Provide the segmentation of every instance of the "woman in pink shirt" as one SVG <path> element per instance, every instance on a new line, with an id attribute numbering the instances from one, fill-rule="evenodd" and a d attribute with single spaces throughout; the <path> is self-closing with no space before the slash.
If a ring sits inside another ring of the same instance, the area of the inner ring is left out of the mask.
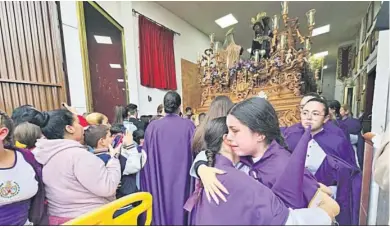
<path id="1" fill-rule="evenodd" d="M 56 110 L 47 113 L 47 118 L 41 127 L 43 134 L 48 139 L 39 139 L 36 144 L 34 151 L 37 161 L 43 165 L 43 181 L 45 185 L 48 207 L 49 221 L 50 225 L 58 225 L 80 216 L 115 200 L 116 190 L 121 178 L 121 170 L 117 154 L 112 152 L 111 157 L 106 165 L 97 157 L 89 152 L 80 142 L 84 137 L 84 131 L 76 115 L 67 110 Z"/>

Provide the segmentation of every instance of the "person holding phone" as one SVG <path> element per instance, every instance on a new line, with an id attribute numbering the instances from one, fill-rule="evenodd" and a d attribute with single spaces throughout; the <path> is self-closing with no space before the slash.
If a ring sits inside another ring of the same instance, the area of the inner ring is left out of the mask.
<path id="1" fill-rule="evenodd" d="M 98 208 L 115 200 L 116 191 L 121 179 L 121 168 L 117 152 L 110 150 L 111 157 L 106 164 L 96 156 L 92 154 L 81 144 L 81 140 L 84 139 L 84 128 L 80 125 L 78 117 L 67 109 L 49 111 L 41 128 L 43 133 L 47 139 L 39 139 L 34 150 L 36 160 L 43 165 L 42 173 L 44 186 L 46 191 L 46 197 L 48 201 L 49 225 L 59 225 Z"/>

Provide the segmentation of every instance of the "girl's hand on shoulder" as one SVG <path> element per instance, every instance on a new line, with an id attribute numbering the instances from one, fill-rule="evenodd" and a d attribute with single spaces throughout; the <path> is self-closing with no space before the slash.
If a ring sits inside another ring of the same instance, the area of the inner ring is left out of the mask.
<path id="1" fill-rule="evenodd" d="M 211 202 L 211 196 L 217 205 L 220 203 L 218 197 L 224 201 L 225 202 L 227 201 L 223 193 L 228 194 L 230 193 L 227 190 L 217 178 L 216 175 L 219 174 L 223 174 L 227 173 L 223 171 L 216 168 L 210 167 L 205 166 L 207 165 L 201 165 L 200 167 L 199 165 L 198 173 L 203 185 L 208 201 Z"/>

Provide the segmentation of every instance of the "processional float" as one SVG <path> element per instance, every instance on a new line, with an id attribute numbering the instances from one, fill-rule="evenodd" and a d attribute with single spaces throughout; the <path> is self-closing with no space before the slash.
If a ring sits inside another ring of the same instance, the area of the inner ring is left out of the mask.
<path id="1" fill-rule="evenodd" d="M 199 81 L 202 90 L 200 107 L 196 108 L 197 113 L 207 112 L 211 102 L 216 96 L 222 95 L 229 96 L 235 103 L 253 96 L 266 97 L 274 107 L 278 115 L 281 126 L 289 126 L 299 121 L 299 105 L 300 97 L 303 93 L 316 91 L 316 83 L 310 72 L 309 63 L 311 44 L 311 33 L 315 24 L 315 9 L 306 12 L 309 33 L 306 37 L 300 33 L 298 18 L 289 18 L 288 13 L 288 2 L 281 2 L 282 30 L 279 26 L 280 22 L 279 14 L 269 18 L 264 11 L 251 19 L 251 25 L 255 34 L 252 42 L 251 55 L 248 60 L 239 59 L 244 49 L 234 41 L 234 27 L 227 32 L 223 46 L 214 40 L 214 34 L 210 34 L 210 47 L 204 50 L 203 54 L 198 54 L 197 64 L 199 71 Z"/>

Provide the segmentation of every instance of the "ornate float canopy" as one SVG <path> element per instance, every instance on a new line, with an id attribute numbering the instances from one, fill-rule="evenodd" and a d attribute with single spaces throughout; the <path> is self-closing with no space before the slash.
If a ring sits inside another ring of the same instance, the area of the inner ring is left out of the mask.
<path id="1" fill-rule="evenodd" d="M 279 113 L 281 126 L 288 125 L 299 121 L 299 111 L 297 111 L 301 94 L 310 91 L 315 91 L 315 80 L 308 76 L 311 41 L 311 33 L 315 23 L 314 18 L 315 10 L 311 10 L 306 14 L 308 21 L 309 35 L 305 36 L 300 33 L 298 18 L 289 18 L 288 13 L 288 2 L 282 2 L 282 19 L 283 29 L 279 28 L 280 18 L 277 14 L 271 18 L 267 16 L 265 12 L 261 12 L 251 19 L 251 25 L 255 33 L 252 43 L 251 55 L 248 60 L 239 59 L 244 48 L 234 43 L 234 28 L 230 29 L 226 35 L 223 49 L 218 42 L 214 42 L 214 34 L 210 34 L 210 48 L 206 49 L 202 54 L 198 54 L 199 81 L 202 89 L 201 105 L 197 110 L 202 113 L 207 110 L 212 100 L 219 95 L 228 95 L 235 103 L 249 97 L 261 95 L 268 98 Z"/>

